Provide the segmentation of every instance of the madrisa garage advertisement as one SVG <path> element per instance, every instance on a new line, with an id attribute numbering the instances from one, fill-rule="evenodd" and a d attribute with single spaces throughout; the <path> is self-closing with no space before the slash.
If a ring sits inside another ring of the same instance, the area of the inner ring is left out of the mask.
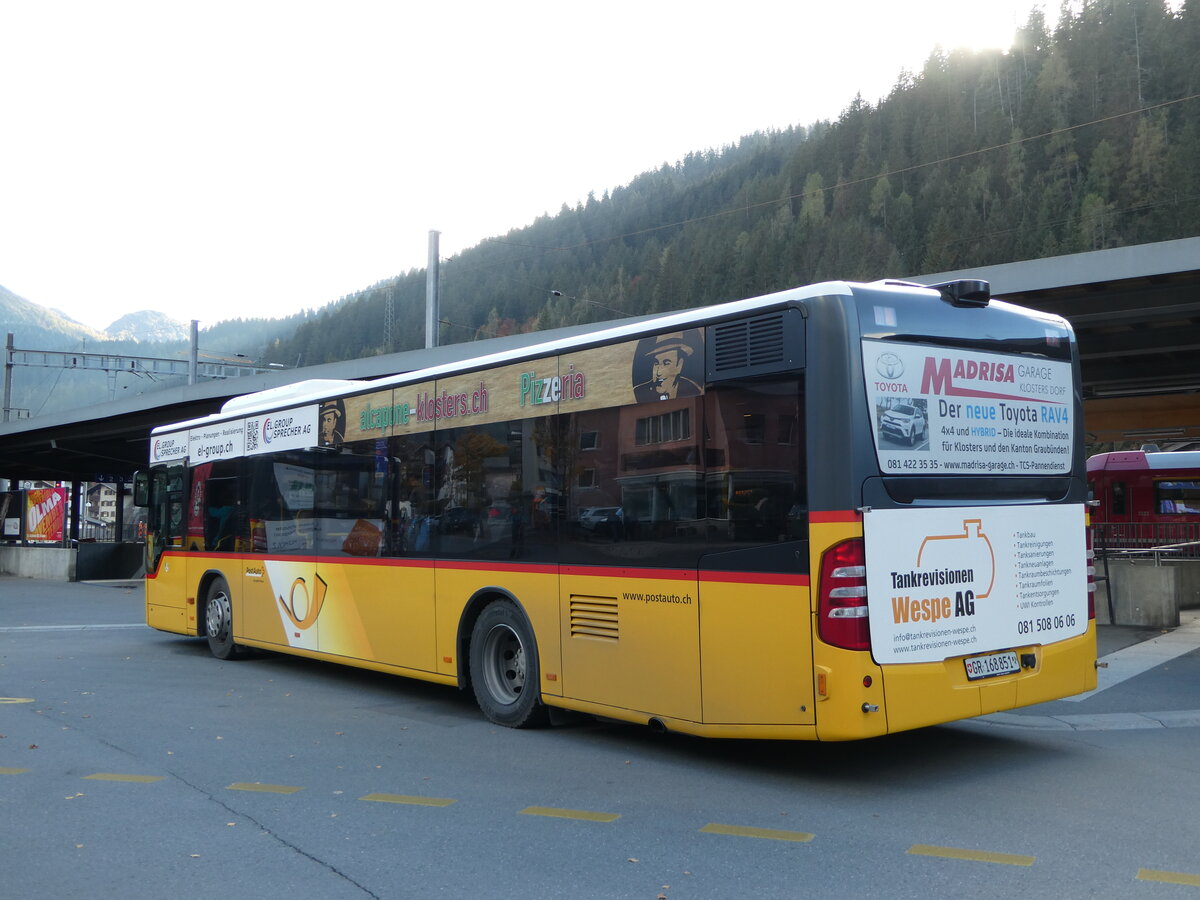
<path id="1" fill-rule="evenodd" d="M 935 662 L 952 657 L 1052 642 L 1084 633 L 1088 624 L 1084 508 L 1081 504 L 1061 505 L 869 510 L 863 514 L 867 573 L 868 606 L 873 656 L 878 663 Z"/>
<path id="2" fill-rule="evenodd" d="M 862 341 L 863 367 L 880 470 L 889 474 L 974 474 L 1053 475 L 1068 473 L 1072 465 L 1074 401 L 1071 363 L 1064 361 L 868 339 Z"/>

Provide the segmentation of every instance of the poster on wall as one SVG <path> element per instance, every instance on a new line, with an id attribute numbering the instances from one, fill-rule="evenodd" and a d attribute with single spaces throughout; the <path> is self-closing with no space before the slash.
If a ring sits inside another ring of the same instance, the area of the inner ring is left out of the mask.
<path id="1" fill-rule="evenodd" d="M 2 522 L 2 538 L 10 540 L 20 539 L 22 535 L 21 528 L 23 513 L 22 496 L 20 491 L 0 492 L 0 522 Z"/>
<path id="2" fill-rule="evenodd" d="M 45 489 L 29 489 L 26 493 L 25 519 L 27 540 L 41 542 L 61 542 L 64 537 L 65 513 L 67 505 L 67 488 L 47 488 Z"/>

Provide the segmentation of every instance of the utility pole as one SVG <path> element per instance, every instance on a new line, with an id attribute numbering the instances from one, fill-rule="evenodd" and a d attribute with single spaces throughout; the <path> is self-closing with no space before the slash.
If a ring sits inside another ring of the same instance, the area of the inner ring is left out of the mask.
<path id="1" fill-rule="evenodd" d="M 190 348 L 188 378 L 188 385 L 193 385 L 197 382 L 198 359 L 198 320 L 191 320 L 190 325 Z"/>
<path id="2" fill-rule="evenodd" d="M 429 244 L 427 274 L 426 307 L 426 335 L 425 346 L 427 350 L 438 346 L 438 335 L 440 319 L 439 300 L 439 240 L 440 232 L 432 229 L 429 233 Z"/>
<path id="3" fill-rule="evenodd" d="M 389 287 L 387 293 L 384 303 L 384 332 L 383 349 L 385 353 L 390 353 L 394 351 L 393 341 L 394 321 L 394 287 Z"/>
<path id="4" fill-rule="evenodd" d="M 10 418 L 12 377 L 14 341 L 14 333 L 7 333 L 4 366 L 3 401 L 3 421 L 8 422 Z"/>

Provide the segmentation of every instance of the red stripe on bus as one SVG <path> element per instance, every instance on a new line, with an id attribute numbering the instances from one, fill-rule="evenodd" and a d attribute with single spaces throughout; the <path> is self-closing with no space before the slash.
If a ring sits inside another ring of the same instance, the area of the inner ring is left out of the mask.
<path id="1" fill-rule="evenodd" d="M 557 574 L 558 565 L 550 563 L 517 563 L 436 559 L 427 561 L 438 569 L 445 570 L 478 571 L 490 571 L 523 574 Z"/>
<path id="2" fill-rule="evenodd" d="M 419 568 L 428 567 L 433 561 L 426 558 L 411 558 L 347 557 L 334 557 L 322 556 L 316 557 L 292 556 L 290 557 L 270 557 L 270 561 L 303 561 L 314 559 L 316 563 L 327 565 L 338 565 L 351 564 L 356 565 Z M 262 560 L 267 557 L 259 555 L 249 558 Z"/>
<path id="3" fill-rule="evenodd" d="M 815 524 L 848 523 L 852 523 L 861 521 L 861 515 L 858 511 L 852 510 L 836 510 L 834 511 L 810 511 L 809 516 L 810 523 Z"/>
<path id="4" fill-rule="evenodd" d="M 627 567 L 558 565 L 551 563 L 525 563 L 454 560 L 427 558 L 413 559 L 393 558 L 317 557 L 294 556 L 270 557 L 260 554 L 225 554 L 218 558 L 234 561 L 249 561 L 312 562 L 322 565 L 379 566 L 522 574 L 565 575 L 573 576 L 665 580 L 698 580 L 702 582 L 800 586 L 808 586 L 810 582 L 808 574 L 749 572 L 710 570 L 640 568 Z M 184 558 L 185 554 L 163 554 L 175 557 Z M 148 579 L 156 578 L 157 572 L 146 575 Z"/>
<path id="5" fill-rule="evenodd" d="M 734 572 L 705 570 L 700 572 L 700 582 L 733 583 L 760 585 L 775 585 L 804 587 L 810 584 L 809 574 L 747 572 Z"/>
<path id="6" fill-rule="evenodd" d="M 565 565 L 559 570 L 562 575 L 583 576 L 683 580 L 696 580 L 696 570 L 688 569 L 665 569 L 597 566 L 585 566 Z"/>

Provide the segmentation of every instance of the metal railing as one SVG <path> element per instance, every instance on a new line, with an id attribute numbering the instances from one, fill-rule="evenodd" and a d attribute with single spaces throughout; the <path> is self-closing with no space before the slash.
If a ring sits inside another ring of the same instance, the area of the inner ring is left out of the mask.
<path id="1" fill-rule="evenodd" d="M 1115 558 L 1146 555 L 1153 556 L 1157 565 L 1163 558 L 1180 559 L 1200 559 L 1200 523 L 1172 523 L 1093 523 L 1093 549 L 1098 557 L 1102 556 Z"/>
<path id="2" fill-rule="evenodd" d="M 119 541 L 126 542 L 144 539 L 144 535 L 135 522 L 125 522 L 119 535 L 115 523 L 107 522 L 102 524 L 90 523 L 81 524 L 78 538 L 82 541 L 109 542 Z"/>

